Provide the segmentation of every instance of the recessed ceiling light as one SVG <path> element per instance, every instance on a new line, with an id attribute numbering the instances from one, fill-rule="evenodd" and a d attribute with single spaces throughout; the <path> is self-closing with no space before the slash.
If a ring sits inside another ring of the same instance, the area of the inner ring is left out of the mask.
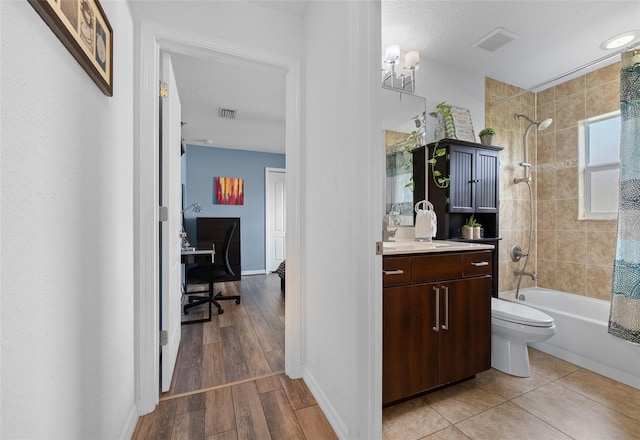
<path id="1" fill-rule="evenodd" d="M 628 31 L 610 38 L 608 39 L 600 45 L 600 49 L 607 50 L 614 49 L 625 46 L 632 43 L 634 40 L 638 40 L 640 36 L 640 31 L 636 30 Z"/>

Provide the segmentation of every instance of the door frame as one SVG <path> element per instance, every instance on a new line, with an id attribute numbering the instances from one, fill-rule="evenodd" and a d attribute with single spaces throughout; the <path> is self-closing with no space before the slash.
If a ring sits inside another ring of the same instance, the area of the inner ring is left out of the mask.
<path id="1" fill-rule="evenodd" d="M 189 54 L 215 52 L 226 54 L 265 64 L 282 70 L 286 79 L 285 145 L 287 174 L 290 182 L 286 189 L 287 207 L 286 218 L 288 233 L 286 252 L 289 258 L 286 281 L 287 300 L 285 307 L 285 373 L 294 379 L 302 376 L 301 299 L 302 274 L 300 269 L 303 249 L 301 226 L 303 219 L 302 203 L 301 119 L 301 75 L 300 60 L 235 43 L 197 34 L 181 29 L 142 20 L 137 33 L 136 57 L 139 63 L 135 66 L 137 80 L 134 103 L 136 122 L 134 161 L 134 362 L 135 400 L 139 415 L 152 412 L 159 401 L 159 388 L 158 273 L 157 268 L 159 253 L 157 242 L 159 210 L 158 206 L 158 119 L 159 111 L 158 94 L 160 49 Z"/>
<path id="2" fill-rule="evenodd" d="M 270 173 L 284 173 L 286 178 L 286 169 L 282 168 L 266 167 L 265 170 L 265 200 L 266 204 L 265 211 L 265 274 L 270 272 L 268 264 L 271 247 L 271 237 L 269 229 L 270 220 L 269 219 L 270 208 L 269 207 L 272 196 L 270 192 L 268 184 L 269 178 Z M 286 217 L 285 219 L 285 236 L 286 234 Z M 285 260 L 286 258 L 286 246 L 285 248 Z M 285 210 L 286 208 L 286 200 L 285 202 Z M 286 239 L 285 241 L 285 247 L 286 245 Z M 286 192 L 286 185 L 285 190 Z"/>

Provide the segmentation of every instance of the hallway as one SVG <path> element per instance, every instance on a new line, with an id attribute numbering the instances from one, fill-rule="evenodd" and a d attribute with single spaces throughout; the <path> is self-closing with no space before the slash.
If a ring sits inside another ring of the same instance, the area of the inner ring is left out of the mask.
<path id="1" fill-rule="evenodd" d="M 215 289 L 228 295 L 241 294 L 242 302 L 237 306 L 234 301 L 222 301 L 223 315 L 214 314 L 211 322 L 182 326 L 182 339 L 170 390 L 161 395 L 159 404 L 154 412 L 139 419 L 133 439 L 242 439 L 247 438 L 282 439 L 330 439 L 336 437 L 329 423 L 302 379 L 291 380 L 284 373 L 284 296 L 280 288 L 280 278 L 275 274 L 244 276 L 242 281 L 217 283 Z M 195 309 L 183 319 L 197 319 L 206 313 Z"/>

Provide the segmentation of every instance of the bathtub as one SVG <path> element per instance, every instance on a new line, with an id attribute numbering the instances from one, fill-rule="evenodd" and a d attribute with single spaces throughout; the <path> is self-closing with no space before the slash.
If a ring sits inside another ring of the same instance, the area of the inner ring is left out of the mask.
<path id="1" fill-rule="evenodd" d="M 553 318 L 557 328 L 554 336 L 544 342 L 529 344 L 534 348 L 587 369 L 631 386 L 640 389 L 640 345 L 630 343 L 607 333 L 610 303 L 606 301 L 542 288 L 534 287 L 519 290 L 525 297 L 524 301 L 515 300 L 515 291 L 500 293 L 500 298 L 522 303 L 545 312 Z"/>

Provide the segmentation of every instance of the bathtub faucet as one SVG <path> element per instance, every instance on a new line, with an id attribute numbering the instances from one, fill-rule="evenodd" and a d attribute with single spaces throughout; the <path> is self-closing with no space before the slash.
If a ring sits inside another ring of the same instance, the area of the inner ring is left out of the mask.
<path id="1" fill-rule="evenodd" d="M 531 272 L 523 271 L 519 269 L 514 269 L 513 274 L 517 276 L 530 276 L 533 281 L 537 281 L 538 279 L 538 277 L 535 271 Z"/>

